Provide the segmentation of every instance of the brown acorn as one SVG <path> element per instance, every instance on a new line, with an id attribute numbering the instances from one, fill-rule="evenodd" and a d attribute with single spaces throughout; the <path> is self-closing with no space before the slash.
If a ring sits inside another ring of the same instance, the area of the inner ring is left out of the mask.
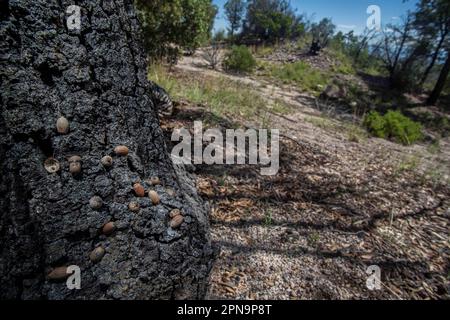
<path id="1" fill-rule="evenodd" d="M 184 219 L 182 215 L 176 215 L 178 216 L 173 217 L 170 222 L 170 227 L 174 229 L 177 228 L 183 223 Z"/>
<path id="2" fill-rule="evenodd" d="M 55 173 L 59 171 L 60 169 L 60 165 L 58 161 L 52 157 L 49 158 L 44 161 L 44 166 L 47 172 L 51 173 Z"/>
<path id="3" fill-rule="evenodd" d="M 159 185 L 160 184 L 160 180 L 159 177 L 155 176 L 150 178 L 150 183 L 155 186 L 155 185 Z"/>
<path id="4" fill-rule="evenodd" d="M 109 222 L 105 224 L 102 229 L 102 233 L 105 235 L 110 235 L 115 231 L 116 227 L 114 223 L 115 222 Z"/>
<path id="5" fill-rule="evenodd" d="M 152 190 L 148 192 L 149 197 L 151 200 L 153 205 L 156 205 L 160 203 L 160 198 L 156 191 Z"/>
<path id="6" fill-rule="evenodd" d="M 99 196 L 95 196 L 90 199 L 89 203 L 92 209 L 96 210 L 100 209 L 103 205 L 103 201 Z"/>
<path id="7" fill-rule="evenodd" d="M 61 134 L 67 134 L 69 130 L 69 124 L 68 120 L 64 117 L 63 116 L 59 118 L 58 119 L 56 124 L 57 130 L 57 132 Z"/>
<path id="8" fill-rule="evenodd" d="M 111 156 L 104 156 L 101 160 L 101 164 L 105 167 L 111 167 L 113 162 L 113 160 Z"/>
<path id="9" fill-rule="evenodd" d="M 138 212 L 140 210 L 140 206 L 139 203 L 135 202 L 130 202 L 128 207 L 130 211 L 134 212 Z"/>
<path id="10" fill-rule="evenodd" d="M 64 267 L 58 267 L 53 269 L 47 276 L 48 279 L 53 280 L 63 280 L 67 278 L 68 278 L 69 274 L 67 274 L 67 267 L 63 266 Z"/>
<path id="11" fill-rule="evenodd" d="M 115 151 L 116 155 L 123 156 L 127 156 L 129 152 L 129 151 L 128 147 L 124 146 L 118 146 L 114 149 L 114 153 Z"/>
<path id="12" fill-rule="evenodd" d="M 101 261 L 106 252 L 105 253 L 105 249 L 100 246 L 101 247 L 98 247 L 91 252 L 89 256 L 91 261 L 95 263 Z"/>
<path id="13" fill-rule="evenodd" d="M 135 183 L 133 186 L 133 189 L 136 195 L 136 196 L 140 197 L 144 197 L 145 195 L 145 190 L 143 186 L 139 183 Z"/>
<path id="14" fill-rule="evenodd" d="M 73 175 L 80 173 L 81 171 L 81 157 L 79 156 L 73 156 L 68 159 L 69 163 L 69 169 L 70 173 L 75 174 Z"/>
<path id="15" fill-rule="evenodd" d="M 169 217 L 172 218 L 177 217 L 175 216 L 181 215 L 181 211 L 178 209 L 174 209 L 169 213 Z"/>

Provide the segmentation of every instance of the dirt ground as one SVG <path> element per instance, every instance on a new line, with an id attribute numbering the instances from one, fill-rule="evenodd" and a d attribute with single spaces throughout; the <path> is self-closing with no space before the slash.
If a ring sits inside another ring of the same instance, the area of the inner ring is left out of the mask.
<path id="1" fill-rule="evenodd" d="M 197 190 L 211 206 L 211 229 L 213 242 L 220 249 L 211 278 L 209 298 L 232 299 L 450 299 L 450 244 L 449 233 L 450 205 L 449 169 L 450 150 L 448 139 L 441 141 L 441 152 L 432 154 L 424 143 L 406 147 L 385 140 L 370 138 L 355 142 L 342 132 L 318 127 L 307 119 L 324 114 L 309 96 L 292 88 L 280 87 L 253 79 L 227 75 L 204 68 L 194 57 L 181 60 L 176 71 L 192 77 L 204 76 L 208 77 L 221 76 L 251 84 L 270 104 L 274 97 L 281 98 L 293 108 L 288 115 L 271 114 L 271 128 L 281 129 L 280 170 L 276 176 L 260 176 L 258 166 L 197 166 L 192 169 L 197 177 Z M 208 114 L 207 108 L 186 102 L 178 103 L 173 116 L 162 119 L 162 126 L 169 139 L 173 128 L 192 128 L 193 120 L 200 120 Z M 382 285 L 381 290 L 370 291 L 366 287 L 367 267 L 373 265 L 380 266 Z M 252 123 L 243 119 L 232 119 L 245 127 L 252 127 Z M 222 119 L 225 127 L 231 119 Z"/>

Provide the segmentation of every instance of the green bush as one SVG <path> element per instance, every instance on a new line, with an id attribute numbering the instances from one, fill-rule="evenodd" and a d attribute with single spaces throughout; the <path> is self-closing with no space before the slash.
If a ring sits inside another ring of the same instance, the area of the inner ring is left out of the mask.
<path id="1" fill-rule="evenodd" d="M 401 112 L 389 110 L 383 117 L 378 112 L 372 111 L 364 118 L 364 124 L 372 135 L 377 137 L 390 139 L 406 145 L 411 144 L 423 138 L 422 131 L 422 127 L 419 123 L 415 122 L 402 114 Z"/>
<path id="2" fill-rule="evenodd" d="M 322 72 L 309 66 L 306 62 L 300 61 L 299 62 L 291 63 L 280 66 L 277 65 L 272 67 L 271 75 L 276 78 L 281 80 L 286 83 L 295 83 L 305 90 L 310 91 L 316 91 L 318 86 L 325 87 L 329 81 L 328 76 Z"/>
<path id="3" fill-rule="evenodd" d="M 250 72 L 254 69 L 256 65 L 256 61 L 253 56 L 249 49 L 246 46 L 242 45 L 240 46 L 233 46 L 230 52 L 226 56 L 224 62 L 224 66 L 226 70 L 241 72 Z"/>

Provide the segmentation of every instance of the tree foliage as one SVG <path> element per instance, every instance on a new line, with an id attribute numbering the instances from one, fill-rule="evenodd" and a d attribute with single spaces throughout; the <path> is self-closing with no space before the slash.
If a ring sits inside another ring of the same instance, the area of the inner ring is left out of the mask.
<path id="1" fill-rule="evenodd" d="M 212 0 L 136 0 L 136 4 L 141 22 L 143 26 L 145 44 L 149 57 L 153 59 L 158 59 L 164 57 L 174 58 L 179 54 L 181 49 L 195 49 L 209 39 L 217 12 L 217 7 L 212 4 Z"/>
<path id="2" fill-rule="evenodd" d="M 241 28 L 244 17 L 246 6 L 245 0 L 229 0 L 224 4 L 225 15 L 230 25 L 229 30 L 230 36 L 234 36 L 235 32 Z"/>

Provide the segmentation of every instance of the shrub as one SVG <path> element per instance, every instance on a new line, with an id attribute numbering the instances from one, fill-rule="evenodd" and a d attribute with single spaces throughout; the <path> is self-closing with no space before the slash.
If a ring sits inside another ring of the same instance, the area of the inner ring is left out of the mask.
<path id="1" fill-rule="evenodd" d="M 374 111 L 370 111 L 366 116 L 364 120 L 364 125 L 372 135 L 373 135 L 380 138 L 386 138 L 386 121 L 383 116 L 381 116 L 378 112 Z"/>
<path id="2" fill-rule="evenodd" d="M 318 70 L 313 68 L 303 61 L 298 62 L 286 64 L 282 66 L 273 66 L 271 73 L 272 76 L 283 81 L 283 82 L 288 83 L 293 82 L 300 86 L 303 90 L 315 91 L 319 85 L 323 87 L 326 86 L 329 80 L 327 75 L 322 72 Z"/>
<path id="3" fill-rule="evenodd" d="M 401 112 L 389 110 L 383 117 L 378 112 L 372 111 L 364 118 L 364 124 L 373 135 L 377 137 L 390 139 L 406 145 L 411 144 L 423 138 L 422 131 L 422 127 L 419 123 L 415 122 L 402 114 Z"/>
<path id="4" fill-rule="evenodd" d="M 242 72 L 250 72 L 254 69 L 256 65 L 256 61 L 253 56 L 249 49 L 246 46 L 243 45 L 239 46 L 233 46 L 230 52 L 226 56 L 224 61 L 224 65 L 225 69 L 233 71 Z"/>

